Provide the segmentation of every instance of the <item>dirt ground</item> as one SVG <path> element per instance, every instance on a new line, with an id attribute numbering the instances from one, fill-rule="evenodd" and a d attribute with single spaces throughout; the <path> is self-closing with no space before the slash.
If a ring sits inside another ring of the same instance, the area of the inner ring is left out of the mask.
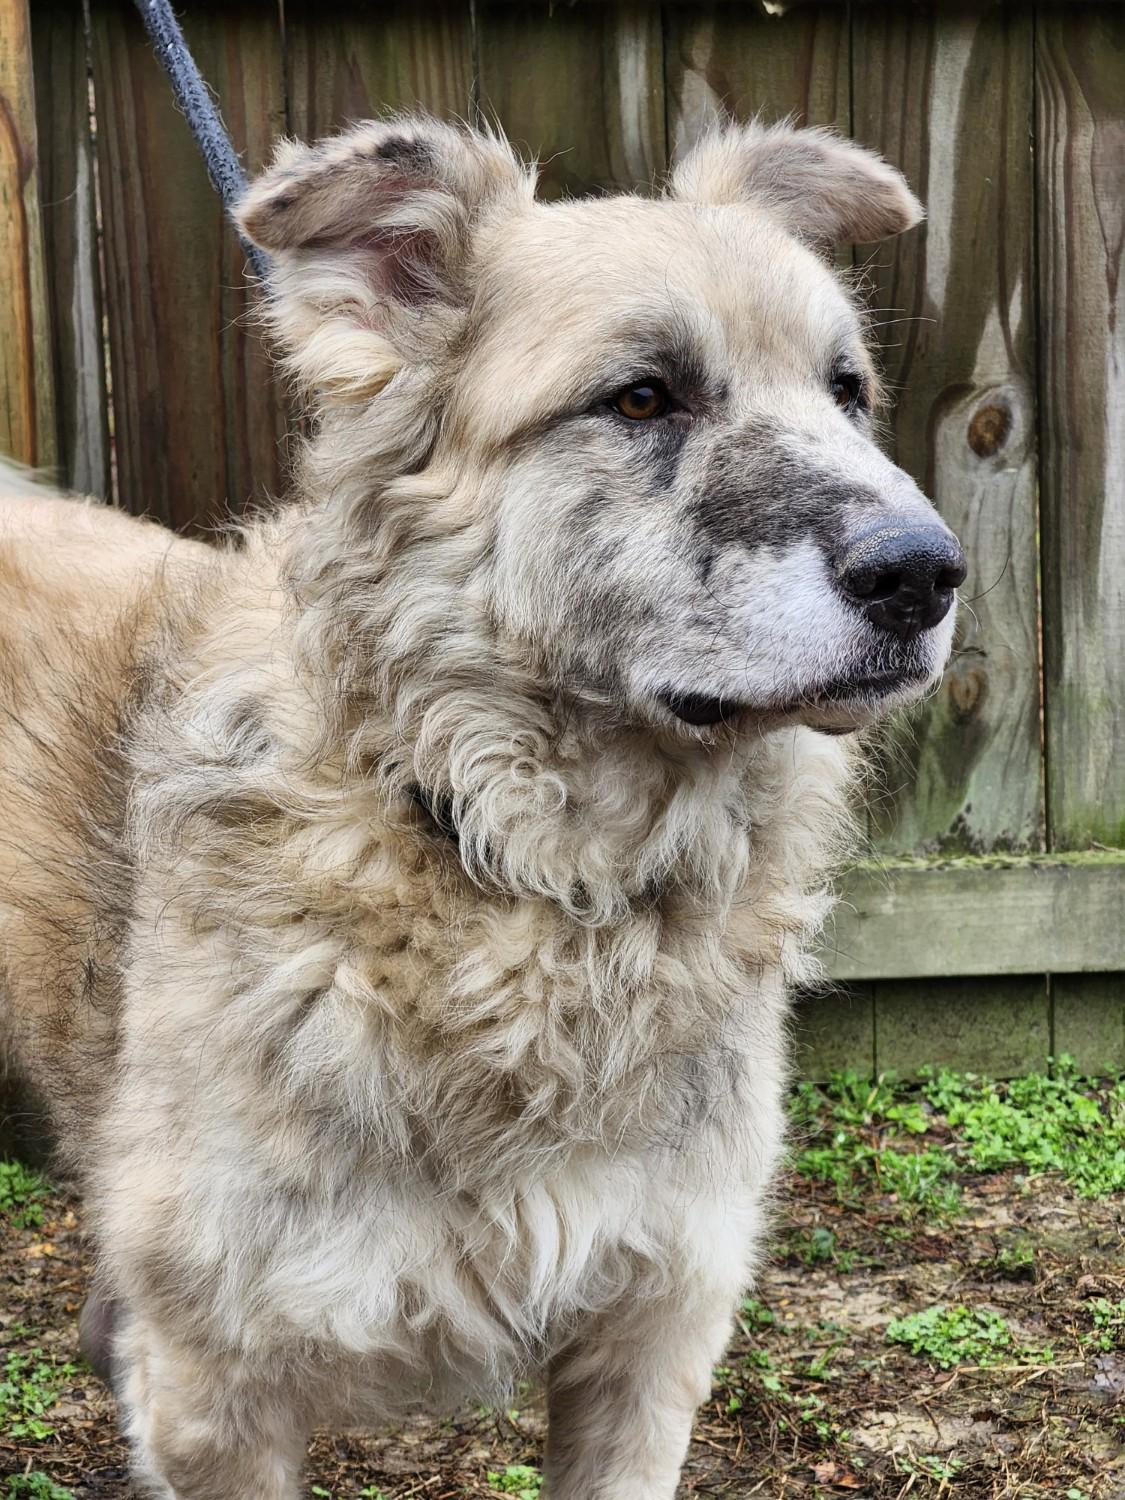
<path id="1" fill-rule="evenodd" d="M 1125 1302 L 1125 1200 L 1083 1200 L 1055 1176 L 1021 1176 L 1009 1171 L 965 1176 L 959 1211 L 943 1223 L 875 1189 L 848 1203 L 830 1183 L 792 1174 L 782 1182 L 772 1256 L 698 1421 L 680 1492 L 682 1496 L 777 1497 L 831 1495 L 1093 1500 L 1125 1498 L 1125 1352 L 1119 1311 Z M 48 1395 L 34 1435 L 13 1436 L 0 1411 L 0 1498 L 45 1496 L 45 1500 L 117 1500 L 130 1494 L 112 1398 L 79 1361 L 74 1328 L 88 1273 L 81 1209 L 62 1192 L 42 1199 L 43 1223 L 22 1229 L 0 1216 L 0 1379 L 39 1370 Z M 452 1421 L 415 1421 L 395 1434 L 321 1434 L 310 1449 L 306 1493 L 334 1500 L 536 1496 L 544 1425 L 540 1403 L 529 1393 L 524 1406 L 507 1412 L 468 1411 Z M 991 1366 L 963 1360 L 948 1367 L 886 1339 L 891 1321 L 938 1305 L 1000 1315 L 1011 1335 Z"/>

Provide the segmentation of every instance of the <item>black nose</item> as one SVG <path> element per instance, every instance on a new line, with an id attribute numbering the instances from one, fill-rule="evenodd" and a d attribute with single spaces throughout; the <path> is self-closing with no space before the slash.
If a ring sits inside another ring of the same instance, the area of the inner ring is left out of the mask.
<path id="1" fill-rule="evenodd" d="M 837 563 L 837 580 L 844 591 L 862 605 L 870 622 L 906 640 L 936 625 L 949 611 L 954 591 L 966 577 L 966 560 L 955 538 L 943 526 L 891 525 L 882 525 L 848 543 Z"/>

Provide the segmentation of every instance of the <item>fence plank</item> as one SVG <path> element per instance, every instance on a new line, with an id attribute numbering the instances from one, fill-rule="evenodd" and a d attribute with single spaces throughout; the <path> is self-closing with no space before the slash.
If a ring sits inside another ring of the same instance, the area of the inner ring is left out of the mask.
<path id="1" fill-rule="evenodd" d="M 152 512 L 176 527 L 202 528 L 246 504 L 254 491 L 279 487 L 282 467 L 278 436 L 286 424 L 257 335 L 243 325 L 242 259 L 184 121 L 131 6 L 97 0 L 91 15 L 119 495 L 128 510 Z M 237 10 L 195 10 L 185 17 L 186 37 L 216 94 L 237 146 L 254 166 L 285 122 L 280 32 L 275 5 L 261 0 Z"/>
<path id="2" fill-rule="evenodd" d="M 873 987 L 869 985 L 849 985 L 806 993 L 797 997 L 792 1023 L 797 1071 L 803 1077 L 826 1082 L 833 1073 L 852 1070 L 863 1076 L 872 1076 L 876 1067 Z"/>
<path id="3" fill-rule="evenodd" d="M 929 224 L 886 246 L 858 248 L 858 261 L 869 266 L 892 400 L 895 456 L 918 480 L 961 536 L 971 565 L 953 658 L 939 697 L 883 738 L 884 793 L 872 802 L 872 831 L 878 843 L 895 852 L 947 846 L 977 849 L 1042 847 L 1044 817 L 1038 644 L 1032 232 L 1033 206 L 1029 143 L 1032 93 L 1031 18 L 1004 7 L 944 8 L 933 6 L 857 11 L 852 21 L 854 134 L 902 167 L 930 209 Z M 939 1007 L 925 986 L 882 981 L 873 985 L 877 1062 L 903 1071 L 976 1048 L 996 1071 L 1040 1061 L 1048 1049 L 1049 997 L 1046 979 L 1027 950 L 991 959 L 992 930 L 978 931 L 957 903 L 952 885 L 926 886 L 935 904 L 866 923 L 864 973 L 1009 973 L 1010 979 L 990 980 L 976 1012 L 970 990 L 948 981 Z M 1020 1018 L 1006 1052 L 1002 1019 L 1005 1014 Z M 1028 914 L 1008 907 L 1010 921 L 1021 938 Z M 1002 887 L 983 886 L 979 901 L 998 899 Z M 916 940 L 925 929 L 935 937 L 927 953 Z"/>
<path id="4" fill-rule="evenodd" d="M 56 460 L 55 412 L 50 347 L 50 322 L 44 270 L 30 21 L 27 0 L 0 0 L 0 451 L 29 464 L 51 466 Z"/>
<path id="5" fill-rule="evenodd" d="M 103 335 L 103 309 L 98 258 L 94 154 L 90 124 L 87 48 L 82 8 L 68 0 L 38 0 L 33 25 L 44 246 L 51 311 L 53 375 L 56 398 L 59 477 L 71 488 L 82 493 L 110 498 L 109 440 Z"/>
<path id="6" fill-rule="evenodd" d="M 876 986 L 875 1049 L 876 1072 L 890 1072 L 903 1079 L 916 1077 L 921 1067 L 941 1065 L 1003 1078 L 1046 1069 L 1051 1049 L 1047 1007 L 1043 1003 L 1042 975 L 1009 977 L 931 978 L 924 981 L 889 981 Z"/>
<path id="7" fill-rule="evenodd" d="M 357 119 L 380 116 L 391 110 L 422 106 L 437 115 L 467 118 L 471 111 L 474 85 L 471 17 L 468 3 L 418 5 L 405 0 L 379 5 L 376 19 L 368 19 L 353 5 L 297 0 L 286 5 L 286 45 L 291 129 L 303 139 L 319 136 Z"/>
<path id="8" fill-rule="evenodd" d="M 846 134 L 850 128 L 849 39 L 846 11 L 843 7 L 820 4 L 775 17 L 728 5 L 670 6 L 666 21 L 666 72 L 669 96 L 669 118 L 673 151 L 679 151 L 696 139 L 702 128 L 725 113 L 744 120 L 759 113 L 770 120 L 792 116 L 799 125 L 832 125 Z"/>
<path id="9" fill-rule="evenodd" d="M 939 696 L 889 740 L 885 794 L 875 808 L 875 831 L 881 846 L 898 853 L 942 846 L 975 850 L 1041 848 L 1043 828 L 1037 604 L 1036 481 L 1032 270 L 1033 212 L 1029 130 L 1032 98 L 1032 18 L 1016 9 L 928 7 L 856 12 L 853 24 L 854 134 L 901 166 L 929 209 L 928 225 L 886 245 L 866 247 L 892 395 L 895 452 L 962 538 L 970 564 L 954 657 Z"/>
<path id="10" fill-rule="evenodd" d="M 937 867 L 925 861 L 853 870 L 842 884 L 842 899 L 826 931 L 821 957 L 833 978 L 844 980 L 1125 970 L 1125 936 L 1120 919 L 1125 859 L 1113 855 L 1061 857 L 1045 855 L 999 862 L 972 861 Z"/>
<path id="11" fill-rule="evenodd" d="M 1115 8 L 1061 10 L 1048 6 L 1039 17 L 1037 35 L 1037 151 L 1042 359 L 1042 461 L 1048 802 L 1052 846 L 1073 849 L 1093 841 L 1125 845 L 1125 427 L 1125 121 L 1125 12 Z"/>
<path id="12" fill-rule="evenodd" d="M 480 103 L 487 116 L 496 116 L 517 146 L 541 158 L 541 192 L 544 198 L 592 191 L 649 188 L 667 165 L 661 18 L 659 6 L 611 3 L 570 8 L 539 2 L 520 6 L 481 4 L 477 9 Z"/>
<path id="13" fill-rule="evenodd" d="M 271 354 L 253 318 L 256 289 L 245 271 L 245 256 L 235 234 L 220 218 L 218 225 L 220 264 L 217 336 L 220 364 L 220 388 L 224 443 L 224 495 L 236 513 L 248 503 L 278 495 L 286 484 L 289 433 L 295 421 L 285 394 L 276 378 Z M 218 9 L 213 15 L 185 16 L 186 33 L 201 69 L 218 98 L 224 120 L 250 176 L 267 161 L 278 138 L 288 132 L 282 42 L 276 0 L 243 0 L 235 16 Z"/>
<path id="14" fill-rule="evenodd" d="M 1052 981 L 1054 1022 L 1052 1050 L 1056 1056 L 1071 1055 L 1082 1073 L 1091 1076 L 1117 1075 L 1125 1071 L 1125 973 L 1060 975 Z"/>

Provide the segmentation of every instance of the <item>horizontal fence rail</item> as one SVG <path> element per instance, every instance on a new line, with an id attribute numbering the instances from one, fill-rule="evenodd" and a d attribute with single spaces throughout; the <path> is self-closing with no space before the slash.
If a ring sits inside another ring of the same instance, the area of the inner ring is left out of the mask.
<path id="1" fill-rule="evenodd" d="M 915 979 L 959 975 L 1021 975 L 1037 970 L 1059 974 L 1125 971 L 1125 922 L 1121 911 L 1125 855 L 1038 856 L 1000 860 L 876 862 L 854 869 L 843 881 L 839 904 L 824 933 L 820 952 L 827 971 L 836 979 Z"/>
<path id="2" fill-rule="evenodd" d="M 977 1064 L 1002 1070 L 1067 1049 L 1099 1071 L 1125 1066 L 1125 954 L 1122 950 L 1125 814 L 1125 7 L 1114 4 L 855 4 L 433 3 L 411 0 L 365 5 L 303 0 L 182 1 L 183 29 L 249 171 L 258 169 L 279 134 L 320 135 L 357 118 L 420 104 L 440 115 L 498 120 L 519 147 L 540 157 L 544 195 L 653 188 L 677 151 L 720 111 L 836 126 L 900 164 L 929 208 L 927 224 L 893 243 L 854 246 L 842 265 L 861 280 L 894 403 L 887 443 L 961 536 L 971 563 L 954 656 L 939 694 L 883 739 L 870 806 L 870 847 L 885 863 L 853 873 L 823 955 L 847 994 L 809 997 L 803 1020 L 806 1066 L 915 1066 L 977 1047 Z M 244 260 L 129 0 L 11 0 L 0 3 L 0 408 L 0 448 L 58 470 L 72 485 L 193 531 L 283 492 L 293 418 L 253 326 Z"/>

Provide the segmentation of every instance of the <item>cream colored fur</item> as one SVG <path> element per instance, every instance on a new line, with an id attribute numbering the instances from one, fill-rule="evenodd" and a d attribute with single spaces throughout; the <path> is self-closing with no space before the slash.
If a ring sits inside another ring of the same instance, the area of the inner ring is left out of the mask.
<path id="1" fill-rule="evenodd" d="M 890 513 L 925 502 L 820 390 L 821 346 L 846 344 L 871 375 L 850 295 L 737 176 L 760 150 L 754 131 L 706 144 L 684 170 L 689 196 L 536 206 L 531 176 L 501 140 L 413 119 L 365 125 L 315 150 L 288 144 L 245 202 L 243 227 L 276 255 L 269 314 L 290 369 L 319 407 L 289 506 L 249 526 L 238 550 L 215 551 L 77 502 L 17 496 L 0 501 L 0 757 L 0 982 L 27 1070 L 55 1104 L 64 1153 L 83 1179 L 99 1253 L 99 1299 L 117 1309 L 112 1361 L 141 1484 L 174 1500 L 291 1500 L 312 1424 L 385 1420 L 415 1405 L 497 1397 L 528 1373 L 550 1383 L 550 1500 L 671 1500 L 698 1402 L 757 1258 L 768 1186 L 781 1148 L 788 988 L 813 972 L 807 953 L 846 834 L 853 743 L 812 727 L 853 728 L 918 691 L 831 703 L 809 685 L 863 647 L 851 621 L 816 603 L 819 565 L 797 546 L 719 547 L 711 589 L 723 611 L 701 625 L 687 514 L 638 493 L 659 466 L 585 408 L 642 372 L 635 346 L 682 337 L 731 402 L 730 433 L 770 423 L 877 490 Z M 915 216 L 902 179 L 855 147 L 816 135 L 832 206 L 830 236 L 895 232 Z M 712 729 L 680 724 L 652 695 L 663 671 L 749 682 L 771 663 L 760 706 Z M 692 496 L 720 458 L 683 458 Z M 949 649 L 945 626 L 925 645 L 931 682 Z M 880 218 L 862 189 L 873 172 L 887 202 Z M 771 173 L 784 179 L 784 140 L 771 137 Z M 449 808 L 456 836 L 434 824 L 432 798 Z M 794 588 L 770 592 L 771 567 L 784 565 Z M 789 132 L 806 173 L 810 141 Z"/>

